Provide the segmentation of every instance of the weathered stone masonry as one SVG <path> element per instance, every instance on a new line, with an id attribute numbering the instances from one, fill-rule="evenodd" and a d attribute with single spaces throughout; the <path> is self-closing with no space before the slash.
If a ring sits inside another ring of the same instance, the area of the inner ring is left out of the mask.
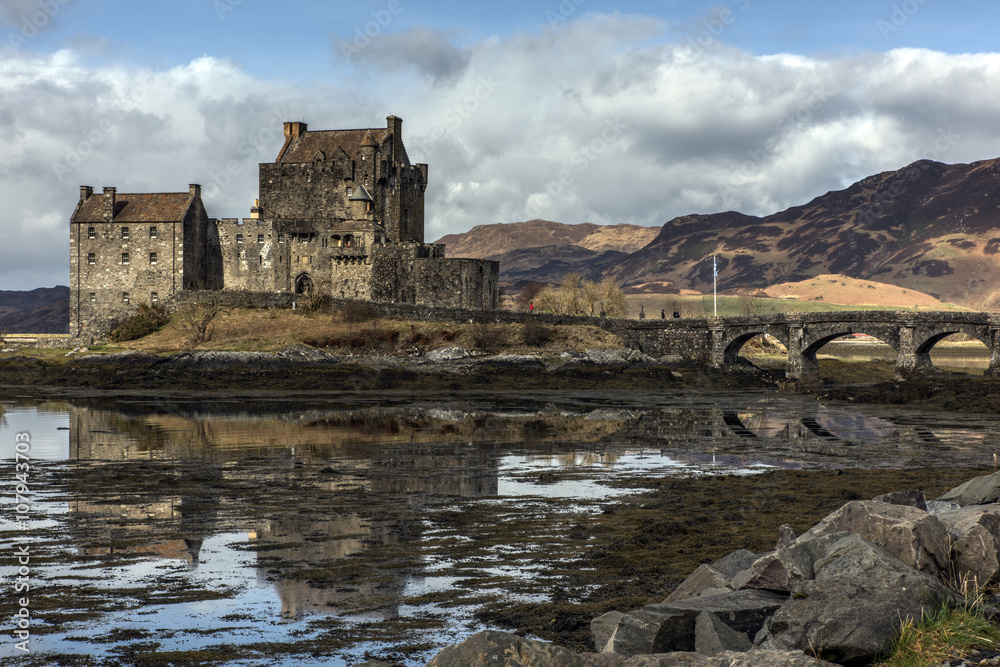
<path id="1" fill-rule="evenodd" d="M 739 352 L 748 341 L 759 334 L 770 334 L 789 349 L 785 377 L 808 385 L 818 381 L 817 353 L 823 346 L 841 336 L 856 333 L 869 334 L 898 351 L 897 374 L 901 377 L 932 367 L 930 350 L 948 335 L 964 333 L 982 342 L 992 352 L 988 375 L 1000 375 L 1000 316 L 988 313 L 859 311 L 854 312 L 809 313 L 746 317 L 654 320 L 644 322 L 618 321 L 608 327 L 624 338 L 629 346 L 656 357 L 671 356 L 721 367 L 738 363 Z"/>
<path id="2" fill-rule="evenodd" d="M 259 195 L 248 218 L 208 219 L 198 185 L 190 185 L 188 193 L 125 194 L 106 187 L 103 195 L 94 195 L 92 187 L 82 186 L 80 201 L 71 219 L 71 336 L 87 338 L 99 337 L 143 303 L 167 303 L 183 292 L 195 290 L 225 290 L 284 293 L 317 292 L 340 298 L 452 308 L 498 308 L 499 263 L 483 260 L 445 258 L 445 246 L 424 243 L 424 201 L 428 172 L 427 164 L 411 164 L 402 141 L 402 119 L 389 115 L 385 129 L 309 131 L 305 122 L 285 122 L 284 142 L 274 163 L 262 163 L 259 170 Z"/>

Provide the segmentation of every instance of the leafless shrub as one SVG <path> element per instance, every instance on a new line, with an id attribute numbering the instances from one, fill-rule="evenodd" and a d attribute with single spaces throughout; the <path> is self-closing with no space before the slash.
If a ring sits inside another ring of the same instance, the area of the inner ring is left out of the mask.
<path id="1" fill-rule="evenodd" d="M 214 334 L 216 319 L 220 314 L 230 312 L 231 308 L 225 305 L 217 298 L 210 298 L 182 309 L 176 313 L 173 320 L 176 327 L 185 334 L 189 345 L 193 347 L 211 340 Z"/>
<path id="2" fill-rule="evenodd" d="M 317 313 L 330 311 L 332 307 L 332 298 L 328 295 L 320 293 L 318 290 L 311 290 L 302 295 L 300 302 L 303 311 L 307 313 Z"/>
<path id="3" fill-rule="evenodd" d="M 472 330 L 472 343 L 474 347 L 488 353 L 496 352 L 503 344 L 503 334 L 501 328 L 493 323 L 495 312 L 488 305 L 484 294 L 481 307 L 477 310 Z"/>
<path id="4" fill-rule="evenodd" d="M 515 304 L 519 310 L 527 310 L 530 304 L 534 302 L 540 292 L 546 287 L 545 284 L 537 282 L 529 282 L 523 287 L 514 300 Z"/>
<path id="5" fill-rule="evenodd" d="M 763 314 L 765 309 L 765 300 L 763 295 L 758 291 L 751 291 L 747 290 L 740 293 L 738 297 L 739 305 L 739 311 L 742 316 L 747 316 Z"/>
<path id="6" fill-rule="evenodd" d="M 536 317 L 527 317 L 524 322 L 521 333 L 523 344 L 535 347 L 542 347 L 551 341 L 552 337 L 552 333 L 551 329 L 543 324 Z"/>
<path id="7" fill-rule="evenodd" d="M 341 307 L 339 313 L 341 320 L 346 323 L 356 324 L 375 318 L 375 311 L 368 302 L 351 300 L 345 302 Z"/>

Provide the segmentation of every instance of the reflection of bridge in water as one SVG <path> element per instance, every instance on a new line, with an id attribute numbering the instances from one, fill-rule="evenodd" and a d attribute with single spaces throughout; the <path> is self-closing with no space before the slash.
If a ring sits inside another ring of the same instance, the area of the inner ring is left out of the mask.
<path id="1" fill-rule="evenodd" d="M 775 315 L 716 318 L 693 318 L 635 321 L 610 320 L 605 326 L 622 336 L 629 346 L 656 357 L 672 356 L 722 367 L 739 363 L 739 354 L 744 345 L 756 336 L 767 334 L 779 340 L 788 350 L 786 377 L 809 384 L 818 381 L 817 353 L 829 342 L 850 334 L 867 334 L 889 345 L 898 352 L 897 373 L 901 377 L 933 366 L 930 354 L 935 345 L 953 334 L 964 334 L 983 343 L 990 354 L 989 375 L 1000 375 L 1000 314 L 972 312 L 845 311 L 814 313 L 788 313 Z"/>

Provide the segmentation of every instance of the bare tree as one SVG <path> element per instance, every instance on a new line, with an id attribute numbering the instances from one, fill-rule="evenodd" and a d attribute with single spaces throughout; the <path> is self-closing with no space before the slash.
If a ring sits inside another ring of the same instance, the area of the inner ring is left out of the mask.
<path id="1" fill-rule="evenodd" d="M 764 297 L 759 290 L 750 291 L 746 290 L 738 294 L 740 314 L 746 316 L 762 314 L 764 311 L 765 302 Z"/>
<path id="2" fill-rule="evenodd" d="M 625 295 L 615 280 L 609 277 L 604 280 L 601 284 L 601 289 L 603 296 L 604 311 L 608 317 L 625 317 L 627 313 L 627 300 Z"/>
<path id="3" fill-rule="evenodd" d="M 583 297 L 583 301 L 590 316 L 596 316 L 595 306 L 599 309 L 601 304 L 605 299 L 604 286 L 592 280 L 586 279 L 581 282 Z"/>
<path id="4" fill-rule="evenodd" d="M 175 316 L 176 326 L 187 336 L 188 344 L 192 347 L 211 340 L 214 334 L 216 319 L 220 314 L 230 312 L 231 308 L 224 305 L 218 297 L 213 297 L 199 302 L 179 311 Z"/>
<path id="5" fill-rule="evenodd" d="M 514 299 L 515 304 L 519 310 L 527 310 L 530 304 L 534 302 L 539 294 L 547 286 L 539 282 L 527 282 Z"/>

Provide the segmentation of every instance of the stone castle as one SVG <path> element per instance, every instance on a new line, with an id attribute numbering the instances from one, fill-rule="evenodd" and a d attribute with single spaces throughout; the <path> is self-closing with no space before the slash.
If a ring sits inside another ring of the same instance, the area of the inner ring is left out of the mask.
<path id="1" fill-rule="evenodd" d="M 499 264 L 488 260 L 445 258 L 445 246 L 424 243 L 424 196 L 429 175 L 427 164 L 411 164 L 402 140 L 402 119 L 389 115 L 385 128 L 321 131 L 309 131 L 305 122 L 284 122 L 284 142 L 274 162 L 259 164 L 259 195 L 248 218 L 210 218 L 201 200 L 201 185 L 190 185 L 187 193 L 119 193 L 113 186 L 96 195 L 91 186 L 81 186 L 80 199 L 71 217 L 71 278 L 70 333 L 73 338 L 98 338 L 136 310 L 140 304 L 168 304 L 181 292 L 212 290 L 329 295 L 333 298 L 469 309 L 497 309 Z"/>

